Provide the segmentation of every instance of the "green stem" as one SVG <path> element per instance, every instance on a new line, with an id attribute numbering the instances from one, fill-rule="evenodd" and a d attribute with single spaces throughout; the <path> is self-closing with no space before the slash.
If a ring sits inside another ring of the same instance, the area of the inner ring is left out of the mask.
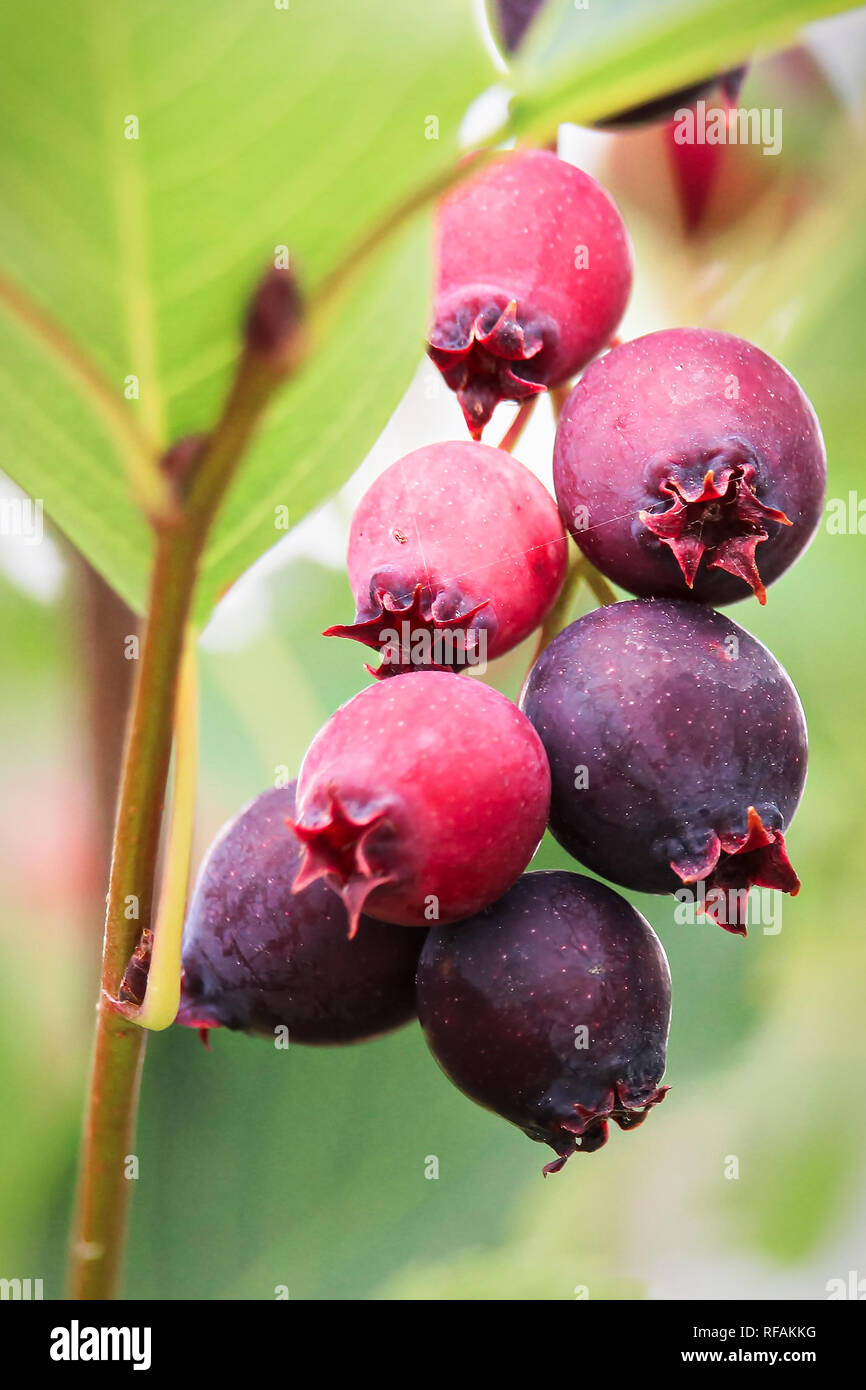
<path id="1" fill-rule="evenodd" d="M 606 605 L 617 601 L 616 593 L 592 563 L 569 541 L 569 564 L 563 587 L 555 604 L 541 628 L 530 666 L 530 670 L 545 649 L 567 624 L 577 590 L 581 582 L 585 581 L 601 605 Z"/>
<path id="2" fill-rule="evenodd" d="M 583 570 L 582 575 L 600 604 L 607 605 L 618 602 L 617 596 L 612 587 L 600 572 L 587 560 Z"/>
<path id="3" fill-rule="evenodd" d="M 151 926 L 157 859 L 171 749 L 178 676 L 200 558 L 213 518 L 235 469 L 272 394 L 283 378 L 284 368 L 262 355 L 246 352 L 222 416 L 198 460 L 180 524 L 159 524 L 148 616 L 131 713 L 118 804 L 106 916 L 101 987 L 82 1148 L 79 1196 L 70 1257 L 69 1284 L 72 1298 L 102 1300 L 115 1297 L 120 1277 L 130 1191 L 124 1168 L 132 1144 L 146 1033 L 121 1016 L 113 1006 L 124 972 L 142 931 Z"/>
<path id="4" fill-rule="evenodd" d="M 531 417 L 538 397 L 533 395 L 520 404 L 511 424 L 497 447 L 506 452 L 512 453 L 523 433 Z"/>
<path id="5" fill-rule="evenodd" d="M 567 572 L 560 594 L 542 626 L 530 665 L 530 670 L 548 645 L 567 624 L 576 593 L 588 563 L 570 540 L 568 541 L 569 559 Z"/>
<path id="6" fill-rule="evenodd" d="M 111 1005 L 142 929 L 150 924 L 156 864 L 171 744 L 175 683 L 195 571 L 194 551 L 180 535 L 159 537 L 151 588 L 149 612 L 125 753 L 114 840 L 107 907 L 100 996 L 82 1149 L 79 1206 L 70 1260 L 70 1295 L 75 1299 L 105 1300 L 116 1293 L 125 1234 L 130 1184 L 125 1175 L 125 1160 L 131 1149 L 146 1033 L 117 1014 Z"/>

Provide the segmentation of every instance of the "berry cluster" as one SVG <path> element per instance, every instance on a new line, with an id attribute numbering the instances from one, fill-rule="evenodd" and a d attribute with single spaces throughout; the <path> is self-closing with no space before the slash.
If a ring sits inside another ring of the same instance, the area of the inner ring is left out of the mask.
<path id="1" fill-rule="evenodd" d="M 808 401 L 786 370 L 754 346 L 726 334 L 684 328 L 609 347 L 632 282 L 630 244 L 617 210 L 594 181 L 546 151 L 501 154 L 445 200 L 439 218 L 437 292 L 429 353 L 457 394 L 475 440 L 423 447 L 387 468 L 362 499 L 352 522 L 347 566 L 357 610 L 354 623 L 327 629 L 380 652 L 375 681 L 337 710 L 315 736 L 293 786 L 265 792 L 224 829 L 203 865 L 185 925 L 181 1023 L 267 1034 L 283 1026 L 298 1043 L 348 1043 L 371 1037 L 419 1017 L 432 1054 L 459 1089 L 554 1149 L 553 1172 L 573 1153 L 604 1145 L 610 1121 L 631 1129 L 661 1100 L 670 1012 L 670 978 L 664 950 L 646 920 L 612 888 L 573 872 L 525 873 L 546 827 L 575 860 L 619 886 L 650 893 L 692 895 L 704 913 L 730 931 L 744 932 L 744 900 L 751 885 L 798 892 L 784 839 L 806 779 L 807 733 L 798 695 L 777 660 L 747 632 L 708 606 L 764 593 L 807 546 L 821 511 L 825 466 L 820 430 Z M 550 618 L 566 578 L 569 530 L 588 564 L 639 597 L 603 607 L 544 639 L 518 705 L 465 672 L 509 651 Z M 573 378 L 595 356 L 561 409 L 554 454 L 556 501 L 509 452 L 476 441 L 500 399 L 519 400 Z"/>

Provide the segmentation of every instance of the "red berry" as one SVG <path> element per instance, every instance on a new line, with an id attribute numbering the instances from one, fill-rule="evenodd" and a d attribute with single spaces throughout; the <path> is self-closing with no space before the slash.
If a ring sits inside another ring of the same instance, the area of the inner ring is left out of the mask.
<path id="1" fill-rule="evenodd" d="M 286 820 L 295 813 L 295 785 L 264 792 L 243 809 L 218 835 L 203 862 L 189 908 L 183 942 L 183 988 L 178 1023 L 199 1028 L 224 1027 L 272 1037 L 278 1025 L 289 1028 L 289 1043 L 330 1044 L 357 1042 L 403 1025 L 415 1015 L 415 971 L 424 933 L 411 933 L 362 917 L 356 936 L 350 940 L 347 915 L 339 899 L 319 882 L 294 895 L 291 887 L 302 855 Z"/>
<path id="2" fill-rule="evenodd" d="M 623 314 L 631 286 L 632 264 L 631 246 L 622 220 L 610 197 L 592 178 L 547 150 L 507 152 L 445 197 L 438 213 L 436 297 L 428 350 L 450 387 L 456 391 L 471 433 L 478 438 L 500 400 L 522 400 L 570 378 L 607 344 Z"/>
<path id="3" fill-rule="evenodd" d="M 574 1151 L 592 1152 L 606 1143 L 610 1119 L 624 1129 L 636 1127 L 667 1090 L 661 1087 L 670 1019 L 671 977 L 663 948 L 648 922 L 624 899 L 604 885 L 575 873 L 548 872 L 524 874 L 504 897 L 457 927 L 436 927 L 428 934 L 418 966 L 418 1012 L 432 1053 L 447 1075 L 466 1095 L 520 1127 L 531 1139 L 551 1145 L 558 1157 L 543 1170 L 557 1172 Z"/>
<path id="4" fill-rule="evenodd" d="M 354 929 L 362 909 L 378 919 L 410 926 L 457 920 L 479 910 L 506 890 L 526 867 L 543 834 L 549 804 L 550 780 L 546 756 L 536 733 L 517 707 L 497 691 L 474 680 L 428 671 L 397 676 L 366 688 L 335 712 L 313 740 L 300 769 L 294 828 L 306 851 L 295 885 L 299 891 L 320 877 L 342 896 Z"/>
<path id="5" fill-rule="evenodd" d="M 329 628 L 325 634 L 352 637 L 382 651 L 384 661 L 375 674 L 381 676 L 419 665 L 456 668 L 500 655 L 514 647 L 544 620 L 561 588 L 567 564 L 567 542 L 555 502 L 532 473 L 504 451 L 467 441 L 432 444 L 392 464 L 370 487 L 355 512 L 350 533 L 348 567 L 357 612 L 354 624 Z"/>
<path id="6" fill-rule="evenodd" d="M 750 343 L 726 333 L 686 328 L 657 332 L 619 346 L 591 366 L 569 395 L 558 426 L 554 455 L 554 478 L 560 510 L 582 552 L 608 577 L 639 596 L 690 597 L 723 605 L 754 593 L 764 603 L 766 587 L 792 564 L 811 540 L 822 514 L 826 469 L 823 441 L 814 411 L 798 384 L 778 362 Z"/>
<path id="7" fill-rule="evenodd" d="M 569 625 L 543 652 L 529 675 L 521 703 L 545 745 L 552 771 L 551 831 L 564 848 L 590 870 L 635 891 L 697 895 L 698 908 L 726 929 L 743 934 L 746 892 L 753 884 L 796 894 L 801 886 L 787 855 L 784 834 L 800 801 L 807 772 L 807 732 L 800 700 L 786 672 L 762 644 L 725 616 L 696 603 L 642 599 L 605 606 Z M 704 883 L 705 895 L 690 886 Z"/>

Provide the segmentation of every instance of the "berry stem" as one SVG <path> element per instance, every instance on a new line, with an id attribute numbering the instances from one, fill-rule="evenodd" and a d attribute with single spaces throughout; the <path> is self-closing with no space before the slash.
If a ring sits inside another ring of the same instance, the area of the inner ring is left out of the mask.
<path id="1" fill-rule="evenodd" d="M 549 392 L 554 419 L 558 423 L 566 401 L 572 388 L 573 383 L 568 382 L 563 385 L 551 388 Z"/>
<path id="2" fill-rule="evenodd" d="M 174 1023 L 180 1000 L 181 946 L 186 909 L 195 815 L 198 753 L 198 688 L 195 633 L 191 628 L 187 634 L 178 681 L 174 725 L 173 779 L 170 816 L 165 841 L 164 866 L 153 930 L 138 946 L 146 982 L 144 998 L 136 987 L 138 976 L 127 969 L 119 1000 L 112 1001 L 125 1018 L 151 1031 L 161 1031 Z"/>
<path id="3" fill-rule="evenodd" d="M 512 453 L 520 439 L 533 412 L 538 396 L 532 396 L 521 403 L 508 429 L 500 442 L 498 447 L 505 452 Z"/>
<path id="4" fill-rule="evenodd" d="M 566 626 L 575 595 L 589 562 L 585 558 L 569 539 L 569 562 L 564 583 L 556 602 L 547 617 L 540 631 L 538 641 L 533 653 L 530 670 L 544 650 L 559 632 Z"/>
<path id="5" fill-rule="evenodd" d="M 115 1003 L 127 965 L 145 931 L 151 930 L 157 860 L 173 734 L 179 676 L 201 554 L 219 504 L 270 399 L 295 362 L 270 344 L 265 348 L 249 336 L 221 417 L 203 448 L 185 492 L 180 518 L 154 522 L 157 543 L 143 644 L 128 729 L 115 826 L 105 928 L 100 996 L 81 1155 L 78 1207 L 74 1222 L 69 1270 L 70 1295 L 77 1299 L 107 1300 L 116 1296 L 121 1271 L 130 1187 L 123 1169 L 132 1145 L 146 1032 L 118 1013 Z"/>
<path id="6" fill-rule="evenodd" d="M 604 606 L 618 602 L 617 596 L 612 587 L 604 577 L 589 561 L 585 560 L 582 575 L 599 603 Z"/>
<path id="7" fill-rule="evenodd" d="M 584 555 L 583 556 L 571 542 L 569 564 L 564 583 L 556 602 L 543 625 L 530 664 L 530 670 L 548 645 L 567 624 L 576 593 L 581 581 L 585 581 L 602 606 L 617 602 L 617 596 L 606 580 Z"/>
<path id="8" fill-rule="evenodd" d="M 166 777 L 170 755 L 175 681 L 194 574 L 191 548 L 178 546 L 165 534 L 159 540 L 151 586 L 149 613 L 125 753 L 114 837 L 104 939 L 100 997 L 81 1156 L 81 1179 L 69 1268 L 69 1296 L 81 1300 L 106 1300 L 115 1296 L 124 1244 L 129 1192 L 123 1164 L 132 1144 L 146 1034 L 116 1013 L 108 1000 L 115 997 L 141 930 L 149 927 Z"/>

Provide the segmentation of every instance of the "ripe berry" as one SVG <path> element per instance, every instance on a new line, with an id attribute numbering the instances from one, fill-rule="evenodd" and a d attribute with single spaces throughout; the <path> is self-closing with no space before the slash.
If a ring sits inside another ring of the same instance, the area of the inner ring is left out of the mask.
<path id="1" fill-rule="evenodd" d="M 567 851 L 594 872 L 637 892 L 666 893 L 703 881 L 707 897 L 701 909 L 720 924 L 741 933 L 745 893 L 754 884 L 796 894 L 800 883 L 787 857 L 784 835 L 799 802 L 806 775 L 807 735 L 801 704 L 787 674 L 766 648 L 728 618 L 702 606 L 680 601 L 634 600 L 600 608 L 569 626 L 547 647 L 531 671 L 520 703 L 543 741 L 552 769 L 551 831 Z"/>
<path id="2" fill-rule="evenodd" d="M 302 852 L 286 821 L 295 813 L 295 784 L 260 794 L 223 828 L 202 865 L 185 924 L 183 948 L 183 986 L 178 1022 L 198 1028 L 224 1027 L 273 1036 L 276 1026 L 287 1026 L 291 1043 L 328 1044 L 359 1042 L 407 1023 L 415 1014 L 414 979 L 423 936 L 362 918 L 355 938 L 349 939 L 349 924 L 341 901 L 319 882 L 294 895 L 292 886 Z"/>
<path id="3" fill-rule="evenodd" d="M 500 400 L 521 400 L 567 380 L 607 344 L 623 314 L 631 286 L 632 260 L 630 243 L 620 215 L 606 192 L 590 177 L 546 150 L 506 152 L 442 200 L 437 221 L 437 290 L 428 350 L 450 387 L 456 391 L 470 431 L 477 439 Z"/>
<path id="4" fill-rule="evenodd" d="M 559 424 L 554 453 L 554 479 L 560 510 L 579 547 L 606 576 L 637 595 L 692 598 L 724 605 L 754 592 L 763 604 L 766 587 L 789 567 L 809 543 L 821 518 L 826 471 L 824 446 L 815 413 L 798 384 L 777 361 L 746 341 L 725 333 L 689 328 L 657 332 L 621 345 L 591 366 L 569 396 Z"/>
<path id="5" fill-rule="evenodd" d="M 567 540 L 553 499 L 531 472 L 504 451 L 467 441 L 432 444 L 392 464 L 370 487 L 355 512 L 350 533 L 348 567 L 357 612 L 354 624 L 329 628 L 325 634 L 352 637 L 382 651 L 384 661 L 375 674 L 382 677 L 416 665 L 457 668 L 508 652 L 542 622 L 558 596 L 567 567 Z"/>
<path id="6" fill-rule="evenodd" d="M 646 919 L 607 886 L 571 872 L 524 874 L 504 897 L 464 923 L 433 928 L 427 938 L 418 966 L 418 1011 L 430 1050 L 448 1077 L 470 1098 L 521 1128 L 530 1138 L 550 1145 L 559 1157 L 544 1168 L 545 1174 L 559 1170 L 574 1151 L 592 1152 L 606 1143 L 610 1119 L 626 1130 L 642 1122 L 648 1109 L 663 1099 L 666 1088 L 661 1088 L 670 1018 L 671 977 L 663 948 Z"/>
<path id="7" fill-rule="evenodd" d="M 456 920 L 477 911 L 506 891 L 528 864 L 543 834 L 549 804 L 550 778 L 544 751 L 530 723 L 501 693 L 474 680 L 432 670 L 397 676 L 364 689 L 334 713 L 312 741 L 299 773 L 295 830 L 306 851 L 295 885 L 298 891 L 320 877 L 343 898 L 354 929 L 362 908 L 376 918 L 409 926 Z"/>

